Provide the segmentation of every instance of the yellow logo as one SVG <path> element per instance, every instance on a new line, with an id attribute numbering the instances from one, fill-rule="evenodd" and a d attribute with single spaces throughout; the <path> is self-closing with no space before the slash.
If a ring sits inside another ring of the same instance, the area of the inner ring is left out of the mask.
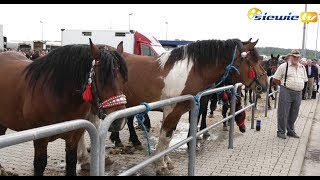
<path id="1" fill-rule="evenodd" d="M 318 14 L 315 12 L 301 12 L 300 17 L 301 22 L 306 23 L 317 22 L 318 18 Z"/>
<path id="2" fill-rule="evenodd" d="M 247 15 L 249 19 L 253 19 L 252 18 L 259 14 L 262 14 L 262 11 L 260 9 L 256 8 L 252 8 L 248 11 Z"/>

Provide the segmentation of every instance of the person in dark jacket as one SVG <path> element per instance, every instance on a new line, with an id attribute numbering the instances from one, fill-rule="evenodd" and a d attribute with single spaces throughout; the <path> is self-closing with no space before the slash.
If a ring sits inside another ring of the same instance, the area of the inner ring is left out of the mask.
<path id="1" fill-rule="evenodd" d="M 307 73 L 308 79 L 306 90 L 305 95 L 304 93 L 304 98 L 311 99 L 313 88 L 314 82 L 316 78 L 317 80 L 318 74 L 318 69 L 314 64 L 313 66 L 312 61 L 311 59 L 307 59 L 307 63 L 305 67 Z"/>

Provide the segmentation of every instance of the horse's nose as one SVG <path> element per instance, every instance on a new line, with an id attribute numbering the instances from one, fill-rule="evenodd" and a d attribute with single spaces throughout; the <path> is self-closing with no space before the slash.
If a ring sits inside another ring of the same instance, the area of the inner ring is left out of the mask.
<path id="1" fill-rule="evenodd" d="M 264 89 L 263 88 L 261 85 L 257 85 L 256 88 L 256 92 L 258 93 L 262 93 Z"/>
<path id="2" fill-rule="evenodd" d="M 127 122 L 127 118 L 122 118 L 115 120 L 111 125 L 108 130 L 110 132 L 118 132 L 123 129 L 125 125 Z"/>

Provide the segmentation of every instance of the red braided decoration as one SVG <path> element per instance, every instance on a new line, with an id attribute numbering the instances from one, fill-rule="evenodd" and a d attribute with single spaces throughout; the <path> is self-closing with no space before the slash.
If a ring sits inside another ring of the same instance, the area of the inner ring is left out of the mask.
<path id="1" fill-rule="evenodd" d="M 88 84 L 87 83 L 86 88 L 82 95 L 83 96 L 83 100 L 86 101 L 91 101 L 92 99 L 92 93 L 91 86 L 92 85 Z"/>
<path id="2" fill-rule="evenodd" d="M 250 66 L 249 71 L 249 78 L 254 79 L 256 76 L 255 72 L 252 66 Z"/>

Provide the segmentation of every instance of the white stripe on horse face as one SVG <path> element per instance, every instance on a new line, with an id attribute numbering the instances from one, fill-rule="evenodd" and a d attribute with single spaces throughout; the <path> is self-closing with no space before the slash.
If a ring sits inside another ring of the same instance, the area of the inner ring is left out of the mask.
<path id="1" fill-rule="evenodd" d="M 165 86 L 164 87 L 162 90 L 162 94 L 161 99 L 169 98 L 174 97 L 181 95 L 182 92 L 185 87 L 187 79 L 189 75 L 190 71 L 193 66 L 193 62 L 191 60 L 188 65 L 188 60 L 187 58 L 180 61 L 175 62 L 175 63 L 173 67 L 168 74 L 164 79 Z"/>

